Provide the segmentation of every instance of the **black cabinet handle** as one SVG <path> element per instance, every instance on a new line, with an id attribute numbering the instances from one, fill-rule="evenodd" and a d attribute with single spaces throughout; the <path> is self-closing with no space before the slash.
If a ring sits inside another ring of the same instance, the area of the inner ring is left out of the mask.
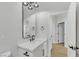
<path id="1" fill-rule="evenodd" d="M 24 55 L 29 57 L 27 50 L 24 54 Z"/>

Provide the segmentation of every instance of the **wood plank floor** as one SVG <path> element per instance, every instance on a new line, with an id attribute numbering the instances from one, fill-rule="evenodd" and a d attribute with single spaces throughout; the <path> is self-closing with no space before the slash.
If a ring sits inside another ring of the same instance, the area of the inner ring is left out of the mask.
<path id="1" fill-rule="evenodd" d="M 52 47 L 53 47 L 51 51 L 51 56 L 54 57 L 67 57 L 67 48 L 65 48 L 63 43 L 55 43 L 57 44 L 53 44 Z"/>

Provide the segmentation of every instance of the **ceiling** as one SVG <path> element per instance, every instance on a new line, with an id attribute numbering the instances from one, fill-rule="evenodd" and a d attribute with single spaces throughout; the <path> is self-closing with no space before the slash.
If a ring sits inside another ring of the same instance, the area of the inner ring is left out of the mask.
<path id="1" fill-rule="evenodd" d="M 34 9 L 31 11 L 30 12 L 26 6 L 24 8 L 24 18 L 25 18 L 30 14 L 28 13 L 34 14 L 35 12 L 48 12 L 54 13 L 58 12 L 56 13 L 61 12 L 68 10 L 68 8 L 70 4 L 70 2 L 39 2 L 39 9 L 38 7 L 37 11 L 34 10 L 36 9 Z"/>
<path id="2" fill-rule="evenodd" d="M 39 11 L 49 11 L 56 12 L 68 10 L 68 8 L 70 4 L 70 2 L 39 2 Z"/>

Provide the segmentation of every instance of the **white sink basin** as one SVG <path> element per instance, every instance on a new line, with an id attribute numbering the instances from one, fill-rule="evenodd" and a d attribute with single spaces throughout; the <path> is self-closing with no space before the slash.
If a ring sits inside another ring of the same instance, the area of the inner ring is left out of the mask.
<path id="1" fill-rule="evenodd" d="M 39 38 L 35 40 L 30 42 L 30 41 L 25 42 L 21 44 L 19 44 L 19 47 L 27 50 L 31 52 L 33 51 L 42 44 L 48 39 L 45 38 Z"/>

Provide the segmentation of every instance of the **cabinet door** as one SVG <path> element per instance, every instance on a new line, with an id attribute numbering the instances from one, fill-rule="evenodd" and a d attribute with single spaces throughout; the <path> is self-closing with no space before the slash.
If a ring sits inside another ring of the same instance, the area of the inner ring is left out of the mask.
<path id="1" fill-rule="evenodd" d="M 44 56 L 43 51 L 42 47 L 43 49 L 43 47 L 43 44 L 38 47 L 32 52 L 34 57 L 43 57 Z"/>
<path id="2" fill-rule="evenodd" d="M 26 51 L 20 48 L 18 48 L 18 57 L 28 57 L 23 54 L 26 52 Z"/>

